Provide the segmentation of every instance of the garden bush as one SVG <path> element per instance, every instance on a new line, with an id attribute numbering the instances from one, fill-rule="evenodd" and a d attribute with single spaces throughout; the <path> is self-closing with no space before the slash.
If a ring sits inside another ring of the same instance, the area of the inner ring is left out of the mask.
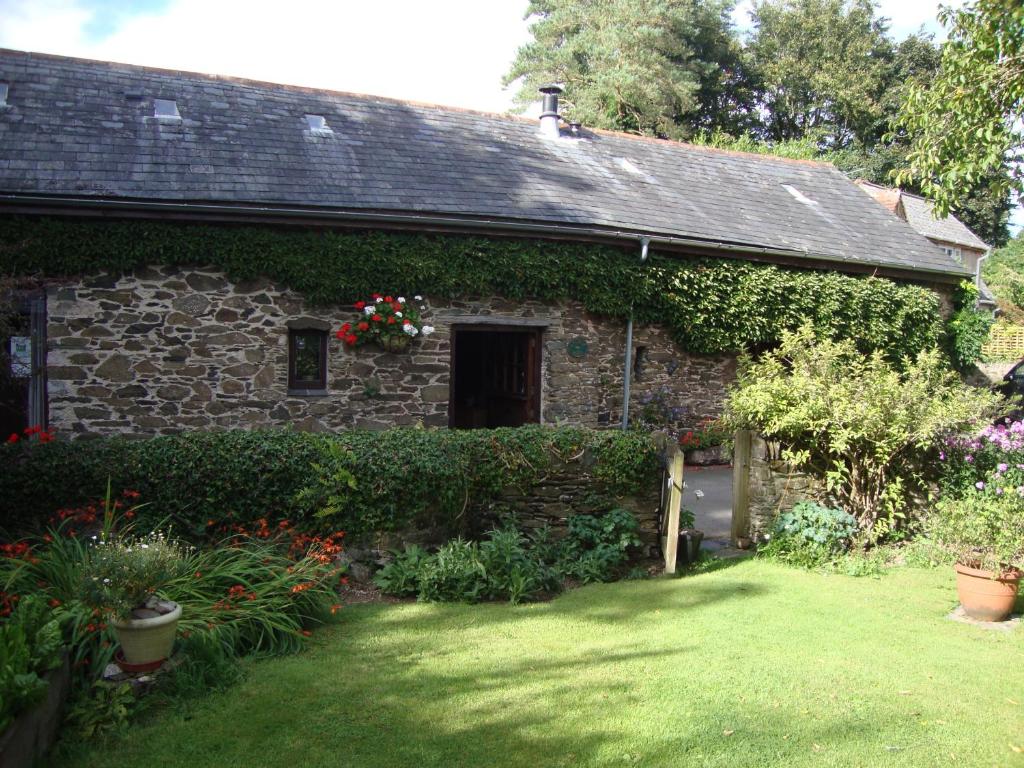
<path id="1" fill-rule="evenodd" d="M 863 356 L 852 343 L 818 339 L 809 325 L 797 332 L 785 334 L 781 346 L 758 360 L 742 357 L 737 380 L 727 400 L 727 418 L 734 428 L 748 428 L 781 445 L 783 459 L 798 468 L 825 480 L 829 493 L 855 518 L 866 540 L 877 540 L 902 528 L 906 521 L 908 497 L 926 483 L 922 471 L 945 435 L 980 420 L 998 401 L 992 393 L 966 386 L 946 364 L 937 350 L 926 351 L 898 368 L 878 354 Z"/>
<path id="2" fill-rule="evenodd" d="M 454 534 L 466 531 L 471 521 L 467 512 L 497 496 L 505 486 L 525 487 L 543 477 L 556 463 L 578 459 L 595 478 L 594 492 L 612 498 L 653 488 L 660 465 L 653 439 L 643 433 L 532 426 L 513 429 L 455 431 L 402 428 L 380 431 L 353 430 L 330 435 L 278 430 L 198 432 L 140 440 L 113 438 L 85 441 L 0 445 L 0 501 L 7 527 L 43 526 L 60 508 L 85 504 L 106 487 L 109 478 L 115 487 L 137 490 L 149 503 L 138 510 L 138 519 L 150 526 L 167 521 L 177 535 L 196 540 L 255 526 L 263 518 L 274 524 L 286 519 L 319 530 L 343 529 L 351 534 L 436 526 Z"/>
<path id="3" fill-rule="evenodd" d="M 848 550 L 858 530 L 856 518 L 840 509 L 825 507 L 815 502 L 801 500 L 790 511 L 782 513 L 775 520 L 769 540 L 759 551 L 759 555 L 802 567 L 819 567 L 831 561 L 838 555 Z"/>
<path id="4" fill-rule="evenodd" d="M 0 621 L 0 734 L 4 731 L 18 715 L 38 702 L 46 695 L 48 685 L 43 675 L 60 665 L 62 640 L 59 624 L 51 609 L 40 596 L 25 596 L 6 620 Z"/>
<path id="5" fill-rule="evenodd" d="M 384 592 L 398 596 L 415 596 L 424 601 L 473 603 L 485 600 L 507 600 L 513 604 L 560 590 L 565 579 L 569 578 L 583 582 L 609 581 L 623 576 L 631 555 L 640 544 L 637 520 L 627 510 L 615 509 L 603 515 L 574 515 L 569 517 L 567 536 L 557 541 L 546 528 L 527 537 L 510 523 L 491 531 L 479 542 L 458 538 L 449 542 L 432 555 L 416 545 L 394 553 L 392 561 L 377 573 L 374 580 Z"/>

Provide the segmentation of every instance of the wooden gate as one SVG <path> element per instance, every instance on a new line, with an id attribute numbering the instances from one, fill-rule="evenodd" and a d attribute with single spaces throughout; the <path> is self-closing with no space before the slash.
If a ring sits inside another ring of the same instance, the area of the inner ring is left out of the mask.
<path id="1" fill-rule="evenodd" d="M 664 465 L 660 517 L 660 537 L 661 550 L 664 555 L 665 573 L 674 574 L 676 570 L 680 515 L 684 480 L 684 454 L 679 449 L 677 444 L 670 444 L 664 450 Z"/>

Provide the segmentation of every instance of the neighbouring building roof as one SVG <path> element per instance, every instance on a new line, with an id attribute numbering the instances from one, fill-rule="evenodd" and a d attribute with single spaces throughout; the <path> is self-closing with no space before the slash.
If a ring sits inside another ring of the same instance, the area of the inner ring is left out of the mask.
<path id="1" fill-rule="evenodd" d="M 864 181 L 857 181 L 859 185 L 880 203 L 906 221 L 918 232 L 930 239 L 974 249 L 987 250 L 989 246 L 952 214 L 940 219 L 935 218 L 933 204 L 924 198 L 900 190 L 879 185 Z"/>
<path id="2" fill-rule="evenodd" d="M 253 209 L 300 207 L 371 215 L 392 212 L 444 215 L 495 224 L 540 223 L 686 239 L 726 249 L 767 249 L 794 258 L 953 276 L 964 274 L 963 268 L 904 222 L 882 210 L 836 169 L 826 164 L 723 151 L 672 142 L 583 129 L 580 137 L 542 138 L 535 121 L 350 94 L 0 49 L 0 81 L 9 84 L 6 106 L 0 106 L 0 201 L 23 203 L 26 197 L 118 201 L 151 201 L 248 206 Z"/>

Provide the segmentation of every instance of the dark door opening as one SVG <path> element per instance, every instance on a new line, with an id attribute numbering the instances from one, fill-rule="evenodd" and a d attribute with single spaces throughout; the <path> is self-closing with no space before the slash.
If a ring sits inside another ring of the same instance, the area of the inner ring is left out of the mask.
<path id="1" fill-rule="evenodd" d="M 454 428 L 492 428 L 540 422 L 540 330 L 485 327 L 457 328 L 453 330 L 452 347 L 452 376 L 449 425 Z"/>

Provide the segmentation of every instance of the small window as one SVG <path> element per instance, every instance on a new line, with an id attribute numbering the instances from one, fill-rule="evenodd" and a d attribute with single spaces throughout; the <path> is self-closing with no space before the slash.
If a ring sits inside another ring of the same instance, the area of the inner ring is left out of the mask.
<path id="1" fill-rule="evenodd" d="M 154 116 L 158 118 L 169 119 L 180 119 L 180 114 L 176 105 L 176 101 L 163 99 L 154 99 Z"/>
<path id="2" fill-rule="evenodd" d="M 959 263 L 963 264 L 962 254 L 962 250 L 958 247 L 942 246 L 942 250 L 949 256 Z"/>
<path id="3" fill-rule="evenodd" d="M 306 114 L 305 117 L 308 128 L 313 135 L 318 135 L 323 136 L 332 135 L 333 131 L 326 121 L 325 117 L 321 115 Z"/>
<path id="4" fill-rule="evenodd" d="M 289 389 L 308 392 L 312 391 L 324 392 L 326 388 L 327 332 L 318 330 L 291 330 L 289 334 Z"/>

